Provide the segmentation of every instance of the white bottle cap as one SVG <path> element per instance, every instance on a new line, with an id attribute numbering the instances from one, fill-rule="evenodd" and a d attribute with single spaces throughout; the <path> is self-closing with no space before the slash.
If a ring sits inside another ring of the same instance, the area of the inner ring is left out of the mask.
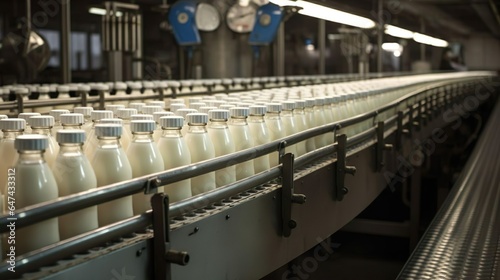
<path id="1" fill-rule="evenodd" d="M 18 116 L 18 118 L 21 118 L 25 120 L 27 125 L 29 125 L 29 121 L 28 121 L 30 117 L 35 116 L 39 116 L 42 114 L 38 113 L 20 113 Z"/>
<path id="2" fill-rule="evenodd" d="M 123 123 L 122 119 L 114 118 L 104 118 L 106 119 L 101 119 L 100 122 L 102 124 L 112 124 L 123 125 Z"/>
<path id="3" fill-rule="evenodd" d="M 304 100 L 295 100 L 296 108 L 302 109 L 305 108 L 306 101 Z"/>
<path id="4" fill-rule="evenodd" d="M 46 86 L 38 86 L 37 91 L 40 93 L 48 93 L 50 91 L 50 87 Z"/>
<path id="5" fill-rule="evenodd" d="M 16 150 L 23 151 L 27 151 L 44 150 L 47 148 L 48 144 L 48 137 L 44 135 L 32 134 L 28 135 L 21 135 L 16 137 L 14 144 Z"/>
<path id="6" fill-rule="evenodd" d="M 180 87 L 181 83 L 177 81 L 168 81 L 168 83 L 169 87 L 173 88 L 177 88 Z"/>
<path id="7" fill-rule="evenodd" d="M 210 110 L 208 113 L 209 119 L 212 120 L 227 120 L 229 117 L 229 110 L 219 109 L 215 109 L 217 110 Z"/>
<path id="8" fill-rule="evenodd" d="M 236 107 L 236 105 L 230 104 L 222 104 L 224 105 L 220 105 L 219 108 L 222 109 L 229 110 L 231 108 Z"/>
<path id="9" fill-rule="evenodd" d="M 167 116 L 171 116 L 175 114 L 172 112 L 168 112 L 164 111 L 162 112 L 154 112 L 153 114 L 153 118 L 156 123 L 159 123 L 159 119 L 162 117 Z"/>
<path id="10" fill-rule="evenodd" d="M 50 114 L 50 116 L 54 117 L 55 122 L 56 121 L 60 121 L 60 115 L 65 114 L 71 113 L 69 112 L 71 111 L 64 109 L 53 109 L 55 110 L 51 110 L 49 114 Z"/>
<path id="11" fill-rule="evenodd" d="M 202 113 L 190 113 L 186 115 L 186 119 L 189 125 L 190 124 L 206 124 L 208 121 L 208 114 Z"/>
<path id="12" fill-rule="evenodd" d="M 156 127 L 156 123 L 155 121 L 147 120 L 135 120 L 130 122 L 130 126 L 131 132 L 150 132 L 154 131 Z"/>
<path id="13" fill-rule="evenodd" d="M 55 122 L 55 118 L 51 116 L 32 116 L 34 117 L 30 117 L 29 122 L 32 128 L 42 128 L 53 127 Z"/>
<path id="14" fill-rule="evenodd" d="M 26 121 L 24 119 L 18 118 L 7 118 L 9 119 L 4 119 L 0 120 L 0 129 L 3 130 L 24 130 L 26 125 Z"/>
<path id="15" fill-rule="evenodd" d="M 325 98 L 323 97 L 317 97 L 313 100 L 315 100 L 315 106 L 321 106 L 325 104 Z"/>
<path id="16" fill-rule="evenodd" d="M 249 107 L 250 112 L 250 115 L 261 115 L 259 116 L 265 115 L 267 111 L 267 107 L 262 105 L 253 105 Z"/>
<path id="17" fill-rule="evenodd" d="M 17 87 L 13 89 L 14 93 L 19 94 L 20 94 L 24 95 L 29 93 L 29 89 L 24 87 Z"/>
<path id="18" fill-rule="evenodd" d="M 86 116 L 91 116 L 91 114 L 93 110 L 93 108 L 91 107 L 75 107 L 73 111 L 74 113 L 78 113 L 83 115 Z"/>
<path id="19" fill-rule="evenodd" d="M 129 87 L 133 90 L 140 90 L 142 86 L 143 85 L 139 82 L 135 82 L 131 81 L 126 83 L 128 87 Z"/>
<path id="20" fill-rule="evenodd" d="M 148 114 L 152 115 L 155 112 L 159 112 L 163 111 L 163 107 L 154 105 L 151 106 L 147 105 L 142 107 L 142 111 L 144 114 Z"/>
<path id="21" fill-rule="evenodd" d="M 200 97 L 192 97 L 187 100 L 189 100 L 189 104 L 201 102 L 204 99 Z M 184 101 L 183 99 L 174 99 L 170 101 L 171 104 L 175 103 L 172 101 L 177 100 L 182 100 L 183 102 L 181 103 L 184 103 Z"/>
<path id="22" fill-rule="evenodd" d="M 74 129 L 68 129 L 66 130 L 61 130 L 57 131 L 56 137 L 56 141 L 59 143 L 84 143 L 86 138 L 85 132 L 84 130 Z"/>
<path id="23" fill-rule="evenodd" d="M 125 108 L 125 106 L 121 104 L 110 104 L 105 106 L 105 110 L 108 110 L 113 112 L 113 114 L 116 114 L 118 109 Z"/>
<path id="24" fill-rule="evenodd" d="M 7 115 L 0 115 L 0 120 L 5 119 L 9 118 L 8 117 Z"/>
<path id="25" fill-rule="evenodd" d="M 281 112 L 282 108 L 282 105 L 278 103 L 268 103 L 266 104 L 267 112 Z"/>
<path id="26" fill-rule="evenodd" d="M 219 107 L 219 106 L 227 103 L 226 101 L 220 100 L 207 100 L 209 101 L 205 102 L 209 106 Z"/>
<path id="27" fill-rule="evenodd" d="M 66 93 L 70 91 L 70 90 L 69 86 L 65 85 L 61 85 L 57 87 L 57 91 L 62 93 Z"/>
<path id="28" fill-rule="evenodd" d="M 91 89 L 92 88 L 88 85 L 78 85 L 78 91 L 87 92 L 89 92 Z"/>
<path id="29" fill-rule="evenodd" d="M 121 108 L 117 110 L 116 114 L 119 118 L 124 119 L 128 119 L 131 118 L 129 117 L 138 113 L 137 109 L 131 108 Z"/>
<path id="30" fill-rule="evenodd" d="M 122 135 L 122 126 L 117 124 L 97 124 L 95 127 L 95 134 L 99 137 L 118 137 Z"/>
<path id="31" fill-rule="evenodd" d="M 231 117 L 247 117 L 249 114 L 249 108 L 243 107 L 234 107 L 229 109 L 231 114 Z"/>
<path id="32" fill-rule="evenodd" d="M 131 115 L 130 120 L 154 120 L 154 119 L 153 115 L 147 114 L 137 114 L 135 115 Z"/>
<path id="33" fill-rule="evenodd" d="M 198 112 L 208 114 L 209 111 L 212 110 L 218 109 L 217 107 L 209 106 L 203 106 L 199 108 L 198 111 Z"/>
<path id="34" fill-rule="evenodd" d="M 160 106 L 161 108 L 165 108 L 165 101 L 152 101 L 148 102 L 148 105 L 151 106 Z"/>
<path id="35" fill-rule="evenodd" d="M 174 104 L 170 104 L 170 111 L 175 113 L 176 112 L 178 111 L 176 110 L 187 108 L 187 106 L 185 104 L 181 103 L 172 103 Z"/>
<path id="36" fill-rule="evenodd" d="M 198 110 L 201 107 L 207 106 L 207 104 L 203 102 L 192 102 L 194 103 L 190 103 L 189 108 L 192 109 Z"/>
<path id="37" fill-rule="evenodd" d="M 93 84 L 91 87 L 91 89 L 99 91 L 105 91 L 109 90 L 109 89 L 108 85 L 100 83 L 96 84 Z"/>
<path id="38" fill-rule="evenodd" d="M 153 82 L 148 81 L 144 81 L 143 80 L 142 85 L 145 89 L 153 89 L 155 85 L 154 84 Z"/>
<path id="39" fill-rule="evenodd" d="M 160 124 L 162 127 L 169 128 L 179 128 L 183 127 L 184 121 L 183 117 L 177 116 L 166 116 L 160 118 Z"/>
<path id="40" fill-rule="evenodd" d="M 305 100 L 305 107 L 313 107 L 315 104 L 315 99 L 311 99 L 309 98 Z"/>
<path id="41" fill-rule="evenodd" d="M 114 85 L 114 89 L 117 90 L 126 90 L 127 88 L 127 84 L 123 82 L 115 82 Z"/>
<path id="42" fill-rule="evenodd" d="M 284 101 L 281 103 L 282 105 L 283 110 L 292 110 L 296 108 L 296 104 L 295 101 Z"/>
<path id="43" fill-rule="evenodd" d="M 199 112 L 197 110 L 184 108 L 185 109 L 181 109 L 177 110 L 176 115 L 182 116 L 185 120 L 186 118 L 186 116 L 191 113 L 195 113 Z M 212 107 L 215 109 L 216 109 L 218 108 Z"/>
<path id="44" fill-rule="evenodd" d="M 60 116 L 61 122 L 64 125 L 80 125 L 85 123 L 84 116 L 83 114 L 77 113 L 72 113 L 68 114 L 63 114 Z"/>
<path id="45" fill-rule="evenodd" d="M 135 102 L 137 103 L 131 103 L 130 102 L 129 107 L 135 109 L 139 112 L 142 112 L 142 107 L 146 105 L 145 103 L 139 103 Z"/>
<path id="46" fill-rule="evenodd" d="M 332 105 L 330 104 L 334 103 L 334 97 L 332 96 L 326 96 L 325 99 L 325 105 Z"/>
<path id="47" fill-rule="evenodd" d="M 95 110 L 91 112 L 91 117 L 93 121 L 109 118 L 113 118 L 113 113 L 112 111 L 102 110 Z"/>

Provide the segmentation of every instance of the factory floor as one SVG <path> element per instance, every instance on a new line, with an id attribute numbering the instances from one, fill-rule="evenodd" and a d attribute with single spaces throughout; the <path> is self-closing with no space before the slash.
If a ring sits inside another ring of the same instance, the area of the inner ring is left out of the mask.
<path id="1" fill-rule="evenodd" d="M 261 279 L 264 280 L 301 280 L 305 279 L 312 280 L 347 280 L 374 279 L 378 280 L 391 279 L 395 279 L 404 265 L 410 253 L 409 248 L 408 239 L 402 238 L 387 237 L 353 233 L 337 232 L 331 238 L 333 250 L 329 252 L 325 251 L 322 247 L 314 248 L 304 254 L 289 264 L 277 270 Z"/>

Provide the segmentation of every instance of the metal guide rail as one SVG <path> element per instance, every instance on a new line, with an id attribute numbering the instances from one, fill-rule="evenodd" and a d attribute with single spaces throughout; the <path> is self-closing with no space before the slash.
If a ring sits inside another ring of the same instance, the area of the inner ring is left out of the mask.
<path id="1" fill-rule="evenodd" d="M 226 94 L 253 90 L 273 89 L 283 87 L 311 85 L 372 79 L 377 78 L 411 75 L 411 73 L 400 72 L 402 73 L 368 73 L 363 75 L 353 74 L 329 75 L 305 76 L 269 77 L 255 78 L 240 78 L 216 80 L 199 80 L 201 90 L 192 92 L 182 92 L 184 88 L 193 89 L 194 85 L 191 81 L 186 87 L 183 81 L 163 81 L 154 83 L 152 89 L 155 95 L 146 95 L 142 94 L 148 89 L 143 86 L 138 89 L 142 95 L 136 96 L 128 96 L 134 89 L 129 84 L 126 90 L 127 96 L 115 96 L 117 90 L 113 88 L 104 89 L 90 88 L 84 90 L 80 87 L 75 86 L 69 89 L 68 93 L 70 97 L 58 97 L 60 93 L 55 89 L 48 92 L 38 92 L 29 85 L 26 85 L 29 91 L 16 91 L 16 87 L 10 87 L 4 90 L 0 87 L 0 97 L 5 101 L 0 103 L 0 110 L 15 110 L 17 114 L 22 113 L 26 109 L 39 108 L 47 106 L 76 105 L 74 106 L 95 106 L 99 109 L 104 110 L 106 102 L 121 101 L 146 100 L 150 99 L 161 100 L 168 98 L 174 99 L 184 97 L 222 93 Z M 40 97 L 45 94 L 57 98 L 45 99 Z M 223 88 L 224 89 L 217 89 L 217 85 Z M 107 96 L 108 91 L 111 95 Z"/>
<path id="2" fill-rule="evenodd" d="M 226 186 L 171 204 L 163 194 L 155 194 L 152 200 L 153 210 L 117 223 L 54 244 L 16 258 L 16 274 L 10 273 L 8 262 L 0 265 L 0 277 L 5 280 L 15 277 L 57 279 L 87 279 L 122 273 L 119 268 L 125 264 L 141 279 L 220 279 L 224 278 L 253 279 L 263 276 L 319 243 L 318 235 L 325 238 L 348 222 L 369 204 L 387 184 L 379 174 L 389 160 L 386 151 L 393 148 L 401 149 L 410 136 L 424 132 L 430 135 L 431 127 L 446 125 L 436 115 L 468 97 L 479 94 L 477 88 L 491 88 L 492 74 L 429 83 L 376 110 L 334 123 L 307 130 L 267 144 L 210 160 L 118 183 L 18 210 L 16 228 L 23 227 L 70 212 L 140 192 L 153 193 L 160 186 L 193 177 L 225 167 L 228 161 L 239 163 L 279 150 L 281 165 Z M 324 133 L 332 134 L 331 144 L 294 159 L 293 154 L 284 154 L 285 147 Z M 320 229 L 308 215 L 320 215 L 324 209 L 343 210 L 344 214 L 324 222 Z M 337 130 L 371 120 L 375 126 L 348 138 Z M 0 232 L 7 232 L 8 217 L 3 215 L 0 219 Z M 376 189 L 369 189 L 365 181 L 376 177 Z M 391 111 L 391 116 L 384 121 L 376 121 L 380 115 Z M 264 252 L 277 253 L 272 259 L 266 259 Z M 185 270 L 178 266 L 170 267 L 170 263 L 188 265 Z M 85 264 L 95 268 L 82 274 Z M 356 168 L 347 165 L 349 160 L 357 163 Z M 360 156 L 359 160 L 347 158 L 355 154 Z M 314 190 L 308 186 L 318 184 L 319 190 Z M 351 178 L 356 170 L 362 175 Z M 345 185 L 351 180 L 357 187 Z M 230 230 L 216 230 L 229 225 Z M 248 263 L 262 266 L 249 268 Z M 374 145 L 375 154 L 367 148 Z M 252 243 L 257 236 L 260 243 Z M 258 236 L 266 229 L 267 235 Z M 215 262 L 212 268 L 206 262 Z"/>
<path id="3" fill-rule="evenodd" d="M 500 152 L 498 127 L 500 126 L 500 105 L 497 101 L 496 108 L 490 117 L 489 121 L 465 167 L 450 194 L 430 225 L 397 279 L 500 279 Z"/>

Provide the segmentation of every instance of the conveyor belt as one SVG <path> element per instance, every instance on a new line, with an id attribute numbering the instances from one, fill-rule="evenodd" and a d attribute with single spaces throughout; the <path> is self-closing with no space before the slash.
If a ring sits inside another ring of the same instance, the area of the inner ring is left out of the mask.
<path id="1" fill-rule="evenodd" d="M 467 164 L 443 206 L 436 216 L 408 261 L 397 279 L 500 279 L 500 144 L 500 134 L 498 130 L 500 126 L 500 105 L 498 101 L 490 119 Z"/>

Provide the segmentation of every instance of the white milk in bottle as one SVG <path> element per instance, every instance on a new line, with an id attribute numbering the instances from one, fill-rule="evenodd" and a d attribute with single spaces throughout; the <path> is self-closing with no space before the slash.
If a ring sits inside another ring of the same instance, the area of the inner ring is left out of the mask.
<path id="1" fill-rule="evenodd" d="M 14 142 L 17 137 L 23 134 L 24 129 L 26 121 L 24 119 L 14 118 L 4 119 L 0 120 L 0 128 L 3 133 L 3 137 L 0 141 L 0 154 L 2 158 L 0 161 L 0 189 L 2 194 L 6 194 L 7 189 L 6 189 L 8 177 L 8 169 L 14 166 L 18 159 L 18 154 L 14 146 Z M 6 205 L 4 202 L 4 207 Z"/>
<path id="2" fill-rule="evenodd" d="M 48 146 L 48 138 L 44 135 L 24 135 L 16 137 L 15 146 L 19 153 L 19 158 L 15 167 L 15 191 L 14 196 L 16 209 L 19 209 L 58 198 L 58 187 L 52 172 L 44 159 L 43 154 Z M 52 218 L 26 227 L 16 229 L 16 254 L 20 255 L 60 241 L 59 235 L 58 222 L 58 218 Z"/>
<path id="3" fill-rule="evenodd" d="M 82 146 L 85 141 L 85 131 L 76 129 L 64 129 L 57 132 L 56 139 L 60 146 L 60 150 L 55 162 L 53 169 L 53 173 L 58 187 L 60 197 L 94 189 L 98 186 L 95 174 L 89 161 L 83 152 Z M 67 214 L 59 217 L 59 233 L 62 240 L 96 229 L 98 226 L 98 217 L 97 206 L 90 206 L 90 207 Z M 64 114 L 61 117 L 64 125 Z"/>
<path id="4" fill-rule="evenodd" d="M 160 118 L 160 124 L 163 130 L 163 134 L 158 143 L 158 148 L 162 156 L 165 170 L 187 165 L 191 163 L 191 155 L 184 138 L 181 133 L 181 129 L 185 120 L 179 116 L 167 116 Z M 187 179 L 164 186 L 164 193 L 168 195 L 170 202 L 176 202 L 188 198 L 192 196 L 191 187 L 191 179 Z"/>
<path id="5" fill-rule="evenodd" d="M 250 129 L 250 133 L 253 140 L 253 147 L 269 143 L 271 141 L 269 132 L 266 124 L 264 118 L 267 110 L 266 106 L 260 105 L 253 105 L 249 107 L 250 112 L 249 113 L 248 124 Z M 269 155 L 265 155 L 254 159 L 254 167 L 255 173 L 259 173 L 269 169 L 270 165 Z"/>
<path id="6" fill-rule="evenodd" d="M 324 103 L 325 101 L 323 97 L 316 97 L 315 100 L 314 112 L 315 122 L 316 127 L 324 125 L 327 123 L 324 111 Z M 315 137 L 315 142 L 316 148 L 321 148 L 327 145 L 328 143 L 328 135 L 326 134 L 322 134 Z"/>
<path id="7" fill-rule="evenodd" d="M 197 113 L 197 111 L 193 109 L 190 109 L 184 108 L 176 111 L 175 114 L 184 118 L 184 124 L 182 129 L 181 130 L 182 135 L 186 136 L 189 127 L 188 126 L 187 115 L 191 113 Z M 206 111 L 205 114 L 208 114 L 208 111 Z M 218 109 L 214 107 L 213 107 L 213 109 Z"/>
<path id="8" fill-rule="evenodd" d="M 293 110 L 293 115 L 297 129 L 298 133 L 304 131 L 308 129 L 307 124 L 306 116 L 304 111 L 305 105 L 305 101 L 303 100 L 295 100 L 296 107 L 294 111 Z M 296 144 L 297 150 L 297 155 L 299 156 L 303 155 L 307 153 L 306 140 L 305 140 Z"/>
<path id="9" fill-rule="evenodd" d="M 132 169 L 132 174 L 134 178 L 159 172 L 164 171 L 164 164 L 162 156 L 156 144 L 153 139 L 153 132 L 156 126 L 155 121 L 143 120 L 139 120 L 137 121 L 131 121 L 130 126 L 133 137 L 131 142 L 126 152 Z M 133 208 L 135 216 L 151 209 L 151 202 L 150 202 L 152 195 L 147 195 L 141 192 L 133 195 Z M 160 187 L 157 192 L 162 192 L 164 191 L 163 187 Z"/>
<path id="10" fill-rule="evenodd" d="M 316 121 L 314 113 L 314 109 L 315 101 L 314 99 L 306 99 L 305 102 L 305 110 L 304 108 L 306 123 L 307 121 L 307 127 L 308 129 L 315 128 L 316 126 Z M 306 140 L 306 145 L 307 153 L 316 149 L 316 144 L 315 137 L 313 137 Z"/>
<path id="11" fill-rule="evenodd" d="M 215 152 L 213 144 L 209 137 L 206 129 L 206 125 L 208 120 L 208 115 L 203 113 L 191 113 L 186 116 L 189 128 L 185 137 L 187 145 L 190 151 L 191 157 L 191 162 L 194 163 L 214 158 L 215 156 Z M 216 185 L 215 172 L 210 172 L 205 174 L 197 176 L 191 179 L 191 184 L 192 194 L 195 195 L 215 189 Z"/>
<path id="12" fill-rule="evenodd" d="M 122 126 L 115 124 L 99 124 L 95 126 L 95 132 L 99 142 L 93 158 L 92 157 L 91 164 L 95 173 L 97 181 L 97 186 L 100 187 L 132 179 L 132 170 L 126 154 L 123 150 L 119 140 L 122 133 Z M 98 205 L 98 216 L 99 226 L 104 226 L 129 218 L 133 216 L 133 210 L 132 197 L 128 196 Z"/>
<path id="13" fill-rule="evenodd" d="M 229 110 L 212 110 L 208 113 L 210 121 L 207 127 L 208 135 L 209 133 L 210 138 L 214 144 L 215 154 L 216 157 L 226 155 L 235 152 L 235 144 L 232 137 L 227 124 L 227 121 L 229 117 Z M 234 165 L 230 165 L 226 167 L 215 172 L 216 178 L 216 186 L 219 187 L 227 185 L 236 181 L 236 171 Z"/>
<path id="14" fill-rule="evenodd" d="M 30 134 L 31 132 L 31 126 L 29 122 L 29 118 L 33 116 L 38 116 L 42 115 L 40 113 L 32 112 L 30 113 L 20 113 L 18 116 L 18 118 L 24 119 L 26 121 L 26 125 L 25 129 L 24 134 Z"/>
<path id="15" fill-rule="evenodd" d="M 236 151 L 241 151 L 253 147 L 253 140 L 251 137 L 250 130 L 247 122 L 247 118 L 249 114 L 249 108 L 239 107 L 235 107 L 230 109 L 231 118 L 228 122 L 229 129 L 234 142 Z M 255 174 L 254 162 L 253 160 L 249 160 L 244 162 L 236 164 L 236 180 L 240 180 L 251 176 Z"/>
<path id="16" fill-rule="evenodd" d="M 281 117 L 283 125 L 284 128 L 287 136 L 293 135 L 294 134 L 298 132 L 297 128 L 293 114 L 294 108 L 295 110 L 296 105 L 294 101 L 283 101 L 282 104 L 282 108 Z M 291 153 L 297 156 L 297 144 L 292 144 L 294 145 L 287 145 L 286 150 L 285 148 L 286 153 Z"/>
<path id="17" fill-rule="evenodd" d="M 126 136 L 131 142 L 132 134 L 130 128 L 130 126 L 131 116 L 134 115 L 138 114 L 137 110 L 132 108 L 121 108 L 117 110 L 117 117 L 121 119 L 122 121 L 123 131 L 122 140 L 122 144 L 125 150 L 128 146 L 124 145 L 123 140 Z"/>
<path id="18" fill-rule="evenodd" d="M 32 134 L 44 135 L 48 137 L 48 145 L 47 149 L 44 154 L 44 158 L 49 166 L 52 167 L 59 151 L 59 146 L 56 141 L 52 134 L 52 129 L 54 125 L 54 118 L 51 116 L 34 116 L 29 119 L 32 129 Z"/>
<path id="19" fill-rule="evenodd" d="M 286 137 L 286 133 L 283 126 L 280 115 L 282 109 L 282 105 L 278 103 L 266 103 L 267 111 L 265 117 L 265 121 L 269 131 L 270 135 L 270 140 L 273 141 Z M 276 167 L 279 163 L 279 157 L 278 152 L 269 153 L 270 167 Z"/>

